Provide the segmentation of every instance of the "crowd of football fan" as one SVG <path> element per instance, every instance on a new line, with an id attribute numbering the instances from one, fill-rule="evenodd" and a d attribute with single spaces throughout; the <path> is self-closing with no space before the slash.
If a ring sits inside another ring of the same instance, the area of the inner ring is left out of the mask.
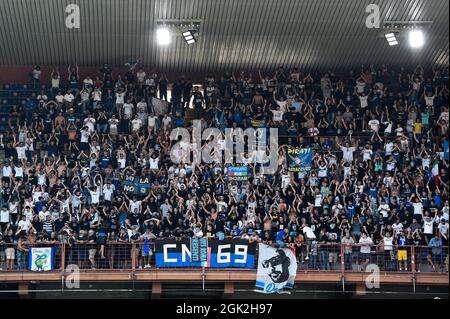
<path id="1" fill-rule="evenodd" d="M 171 82 L 164 75 L 138 67 L 124 74 L 116 74 L 106 63 L 96 75 L 79 78 L 77 66 L 71 66 L 61 74 L 55 69 L 50 76 L 42 73 L 38 65 L 30 74 L 31 86 L 40 90 L 27 98 L 25 103 L 14 107 L 8 117 L 8 130 L 0 135 L 0 152 L 5 153 L 0 172 L 0 252 L 10 263 L 9 268 L 25 259 L 27 242 L 45 242 L 88 243 L 97 248 L 89 250 L 89 259 L 106 257 L 109 242 L 137 242 L 165 237 L 245 238 L 251 241 L 262 241 L 280 246 L 293 245 L 297 249 L 299 262 L 308 260 L 315 244 L 323 245 L 328 243 L 444 246 L 448 245 L 449 184 L 447 152 L 443 149 L 449 126 L 448 97 L 448 71 L 424 70 L 419 66 L 414 70 L 363 67 L 359 71 L 337 76 L 332 72 L 311 74 L 295 69 L 288 71 L 281 67 L 273 74 L 225 74 L 219 78 L 207 75 L 201 85 L 195 86 L 189 78 L 181 77 Z M 173 127 L 189 127 L 191 123 L 187 118 L 189 111 L 192 118 L 202 119 L 204 127 L 240 127 L 244 129 L 256 124 L 279 129 L 279 166 L 276 174 L 262 175 L 250 163 L 248 181 L 229 181 L 226 176 L 226 165 L 219 163 L 194 165 L 188 163 L 174 164 L 170 159 L 171 141 L 169 135 Z M 286 146 L 311 147 L 314 155 L 311 172 L 288 172 L 286 165 Z M 122 179 L 125 174 L 148 177 L 151 187 L 145 197 L 122 192 Z M 168 101 L 170 95 L 168 113 L 157 114 L 151 103 L 153 97 Z M 1 91 L 14 96 L 14 88 L 4 83 Z M 42 84 L 49 84 L 50 89 L 40 91 Z"/>

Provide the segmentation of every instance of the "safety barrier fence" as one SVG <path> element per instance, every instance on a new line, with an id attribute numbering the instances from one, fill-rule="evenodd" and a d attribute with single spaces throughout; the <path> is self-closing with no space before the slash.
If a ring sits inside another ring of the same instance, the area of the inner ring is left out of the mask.
<path id="1" fill-rule="evenodd" d="M 365 271 L 368 265 L 376 265 L 382 272 L 437 273 L 448 272 L 449 251 L 448 246 L 395 246 L 348 244 L 319 244 L 315 242 L 309 242 L 304 244 L 289 246 L 295 251 L 298 263 L 298 271 L 341 272 L 340 273 Z M 51 258 L 53 271 L 61 271 L 72 265 L 76 265 L 80 271 L 106 271 L 117 270 L 144 271 L 155 268 L 153 245 L 147 243 L 145 250 L 142 242 L 129 243 L 125 242 L 109 242 L 102 246 L 95 243 L 23 243 L 21 245 L 0 243 L 0 272 L 17 271 L 32 271 L 30 248 L 40 248 L 53 247 L 53 252 Z M 256 255 L 254 268 L 256 268 L 257 255 Z M 185 267 L 181 269 L 199 269 Z"/>

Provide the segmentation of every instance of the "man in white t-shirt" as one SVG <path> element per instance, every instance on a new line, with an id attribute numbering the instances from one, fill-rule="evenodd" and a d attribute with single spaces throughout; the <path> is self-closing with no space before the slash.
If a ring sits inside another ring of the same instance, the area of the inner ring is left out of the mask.
<path id="1" fill-rule="evenodd" d="M 350 163 L 353 162 L 354 156 L 353 158 L 353 154 L 356 150 L 356 148 L 355 146 L 351 146 L 350 143 L 346 142 L 345 145 L 345 146 L 340 145 L 336 136 L 336 140 L 339 147 L 343 153 L 343 160 Z"/>
<path id="2" fill-rule="evenodd" d="M 283 112 L 280 110 L 272 110 L 273 116 L 273 121 L 276 122 L 281 122 L 283 119 Z"/>
<path id="3" fill-rule="evenodd" d="M 429 92 L 428 91 L 427 95 L 424 96 L 426 106 L 431 107 L 433 107 L 434 103 L 435 95 L 430 95 L 433 93 Z"/>
<path id="4" fill-rule="evenodd" d="M 276 102 L 279 107 L 279 109 L 278 107 L 279 111 L 283 112 L 281 113 L 283 114 L 287 112 L 288 112 L 287 105 L 287 101 L 283 98 L 285 97 L 280 97 L 280 100 L 276 99 Z M 274 94 L 275 96 L 275 91 Z"/>
<path id="5" fill-rule="evenodd" d="M 144 98 L 142 98 L 141 101 L 138 102 L 136 106 L 138 110 L 139 109 L 146 111 L 147 109 L 147 103 L 146 103 Z"/>
<path id="6" fill-rule="evenodd" d="M 24 142 L 20 142 L 15 148 L 17 153 L 17 156 L 18 160 L 25 160 L 26 158 L 26 153 L 27 147 L 25 143 Z"/>
<path id="7" fill-rule="evenodd" d="M 394 239 L 393 235 L 389 232 L 387 232 L 382 236 L 382 240 L 381 244 L 383 248 L 384 252 L 384 262 L 385 270 L 389 271 L 393 270 L 393 262 L 394 258 L 393 254 L 394 244 Z M 383 233 L 384 226 L 382 226 L 382 231 Z"/>
<path id="8" fill-rule="evenodd" d="M 148 168 L 155 170 L 159 169 L 159 157 L 150 157 L 149 161 L 149 165 L 150 167 Z"/>
<path id="9" fill-rule="evenodd" d="M 112 196 L 115 189 L 115 187 L 111 182 L 109 179 L 105 185 L 103 185 L 102 192 L 103 197 L 105 201 L 106 202 L 110 204 L 112 201 Z"/>
<path id="10" fill-rule="evenodd" d="M 358 96 L 360 101 L 360 105 L 362 109 L 367 108 L 368 106 L 368 97 L 363 91 L 360 95 L 359 93 Z"/>
<path id="11" fill-rule="evenodd" d="M 83 81 L 83 87 L 88 89 L 89 90 L 93 87 L 94 83 L 92 78 L 88 75 L 87 75 L 85 79 Z"/>
<path id="12" fill-rule="evenodd" d="M 437 227 L 444 246 L 448 246 L 449 227 L 449 223 L 444 219 L 446 218 L 441 218 L 440 222 Z"/>
<path id="13" fill-rule="evenodd" d="M 363 156 L 363 161 L 368 161 L 372 159 L 373 152 L 369 144 L 367 144 L 361 152 Z"/>
<path id="14" fill-rule="evenodd" d="M 361 267 L 363 271 L 365 270 L 371 259 L 371 245 L 373 245 L 373 242 L 371 238 L 364 232 L 363 231 L 360 238 L 358 243 L 362 246 L 360 246 L 360 251 L 361 257 L 360 259 L 361 263 Z"/>
<path id="15" fill-rule="evenodd" d="M 137 132 L 141 129 L 142 125 L 142 121 L 136 114 L 135 117 L 131 122 L 132 130 L 133 132 Z"/>
<path id="16" fill-rule="evenodd" d="M 96 119 L 91 115 L 86 118 L 85 118 L 83 122 L 84 126 L 88 127 L 89 132 L 92 133 L 95 131 L 95 127 Z"/>
<path id="17" fill-rule="evenodd" d="M 55 100 L 58 105 L 62 105 L 64 102 L 64 94 L 63 96 L 61 92 L 60 92 L 55 96 Z"/>
<path id="18" fill-rule="evenodd" d="M 9 162 L 6 162 L 3 167 L 2 170 L 2 177 L 6 180 L 11 176 L 13 171 L 11 166 L 10 166 Z"/>
<path id="19" fill-rule="evenodd" d="M 89 192 L 91 196 L 91 205 L 95 205 L 99 204 L 100 200 L 100 192 L 97 186 L 94 186 L 93 190 L 89 189 Z"/>
<path id="20" fill-rule="evenodd" d="M 169 128 L 170 125 L 172 120 L 167 114 L 165 114 L 163 120 L 162 120 L 164 128 L 166 129 Z"/>
<path id="21" fill-rule="evenodd" d="M 125 102 L 125 96 L 126 92 L 121 89 L 120 89 L 116 92 L 115 97 L 116 95 L 116 107 L 118 112 L 121 112 L 121 110 Z"/>
<path id="22" fill-rule="evenodd" d="M 412 203 L 413 209 L 413 214 L 414 218 L 418 219 L 416 218 L 419 216 L 418 220 L 421 221 L 423 217 L 423 205 L 420 199 L 417 199 L 416 201 Z"/>
<path id="23" fill-rule="evenodd" d="M 86 126 L 84 126 L 81 131 L 80 134 L 80 139 L 81 149 L 85 151 L 87 151 L 89 148 L 89 140 L 91 133 L 89 130 L 90 129 Z"/>
<path id="24" fill-rule="evenodd" d="M 70 108 L 73 107 L 75 97 L 74 96 L 70 90 L 68 90 L 66 94 L 64 96 L 64 101 L 66 108 Z"/>
<path id="25" fill-rule="evenodd" d="M 136 210 L 137 210 L 137 212 L 141 213 L 142 209 L 142 201 L 138 200 L 137 199 L 134 195 L 133 198 L 134 199 L 129 199 L 129 203 L 130 211 L 133 212 Z"/>
<path id="26" fill-rule="evenodd" d="M 432 218 L 428 216 L 425 216 L 423 220 L 423 233 L 425 236 L 427 240 L 429 240 L 433 237 L 434 225 Z"/>
<path id="27" fill-rule="evenodd" d="M 22 219 L 19 221 L 16 233 L 16 235 L 22 232 L 28 233 L 28 232 L 32 226 L 31 221 L 27 219 L 25 215 L 22 215 Z"/>
<path id="28" fill-rule="evenodd" d="M 101 103 L 102 97 L 102 91 L 100 89 L 96 88 L 95 88 L 91 95 L 92 95 L 93 107 L 95 109 L 97 109 L 99 104 Z"/>
<path id="29" fill-rule="evenodd" d="M 218 212 L 226 211 L 227 207 L 228 209 L 228 204 L 224 201 L 224 197 L 223 196 L 219 196 L 219 201 L 217 203 L 217 208 Z"/>
<path id="30" fill-rule="evenodd" d="M 115 117 L 114 113 L 112 116 L 113 117 L 108 120 L 109 128 L 109 134 L 112 135 L 117 135 L 118 133 L 118 128 L 119 120 Z"/>
<path id="31" fill-rule="evenodd" d="M 383 200 L 381 200 L 381 202 L 378 208 L 378 212 L 384 217 L 382 218 L 388 218 L 389 216 L 390 208 L 388 204 Z"/>
<path id="32" fill-rule="evenodd" d="M 154 131 L 156 128 L 157 121 L 158 117 L 152 112 L 151 111 L 150 115 L 147 120 L 148 122 L 148 128 L 149 132 Z"/>
<path id="33" fill-rule="evenodd" d="M 374 115 L 373 115 L 371 120 L 368 123 L 369 126 L 372 131 L 377 133 L 379 130 L 380 125 L 380 121 L 376 119 Z"/>
<path id="34" fill-rule="evenodd" d="M 388 141 L 385 145 L 384 147 L 385 151 L 385 155 L 388 156 L 392 155 L 392 154 L 394 147 L 394 143 L 392 141 Z"/>
<path id="35" fill-rule="evenodd" d="M 131 118 L 133 114 L 134 106 L 129 99 L 123 106 L 123 115 L 124 119 L 129 119 Z"/>
<path id="36" fill-rule="evenodd" d="M 2 207 L 0 211 L 0 232 L 4 232 L 5 231 L 7 226 L 10 222 L 10 215 L 9 211 L 6 207 Z"/>
<path id="37" fill-rule="evenodd" d="M 141 69 L 140 68 L 136 74 L 136 76 L 138 84 L 144 84 L 146 75 L 146 72 L 143 70 Z"/>

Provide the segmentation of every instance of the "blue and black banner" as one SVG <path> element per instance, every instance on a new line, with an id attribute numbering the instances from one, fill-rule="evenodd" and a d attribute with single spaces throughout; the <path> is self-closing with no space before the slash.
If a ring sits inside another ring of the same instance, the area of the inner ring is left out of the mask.
<path id="1" fill-rule="evenodd" d="M 124 192 L 140 196 L 147 196 L 150 190 L 150 183 L 148 178 L 146 177 L 142 177 L 131 175 L 126 175 L 122 181 L 121 185 Z"/>
<path id="2" fill-rule="evenodd" d="M 287 150 L 287 161 L 288 171 L 295 172 L 306 172 L 311 170 L 312 160 L 312 149 L 308 148 L 288 147 Z"/>
<path id="3" fill-rule="evenodd" d="M 222 268 L 255 268 L 256 243 L 250 243 L 246 240 L 238 239 L 212 240 L 208 240 L 207 257 L 207 262 L 197 261 L 192 261 L 191 244 L 189 239 L 175 240 L 177 239 L 163 239 L 155 241 L 155 249 L 156 267 L 160 268 L 169 267 L 199 267 Z"/>

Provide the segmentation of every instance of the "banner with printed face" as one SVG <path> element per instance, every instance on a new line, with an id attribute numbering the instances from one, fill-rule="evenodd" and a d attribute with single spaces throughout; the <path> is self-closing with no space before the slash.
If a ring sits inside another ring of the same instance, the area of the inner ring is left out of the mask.
<path id="1" fill-rule="evenodd" d="M 295 172 L 303 172 L 311 170 L 312 156 L 312 149 L 308 148 L 288 147 L 287 152 L 287 161 L 288 171 Z"/>
<path id="2" fill-rule="evenodd" d="M 231 166 L 227 168 L 227 175 L 229 180 L 240 181 L 249 179 L 248 178 L 248 170 L 247 166 L 242 166 L 238 167 L 234 166 Z"/>
<path id="3" fill-rule="evenodd" d="M 121 185 L 122 186 L 122 190 L 127 193 L 136 195 L 145 196 L 149 193 L 150 189 L 150 183 L 147 177 L 142 177 L 131 175 L 125 175 Z"/>
<path id="4" fill-rule="evenodd" d="M 191 247 L 191 243 L 189 239 L 175 240 L 177 239 L 161 239 L 155 241 L 155 249 L 156 267 L 160 268 L 171 267 L 199 267 L 222 268 L 255 268 L 256 243 L 250 243 L 245 240 L 236 239 L 212 240 L 207 240 L 207 256 L 206 261 L 201 261 L 204 257 L 197 258 L 192 256 Z M 193 261 L 194 258 L 199 261 Z"/>
<path id="5" fill-rule="evenodd" d="M 53 263 L 54 251 L 54 247 L 41 247 L 43 248 L 36 247 L 32 247 L 29 251 L 29 271 L 51 271 L 54 267 Z"/>
<path id="6" fill-rule="evenodd" d="M 259 252 L 257 273 L 256 286 L 258 292 L 269 293 L 281 292 L 286 288 L 293 288 L 295 281 L 297 269 L 297 263 L 296 258 L 292 250 L 288 248 L 276 248 L 260 243 L 258 247 Z"/>

